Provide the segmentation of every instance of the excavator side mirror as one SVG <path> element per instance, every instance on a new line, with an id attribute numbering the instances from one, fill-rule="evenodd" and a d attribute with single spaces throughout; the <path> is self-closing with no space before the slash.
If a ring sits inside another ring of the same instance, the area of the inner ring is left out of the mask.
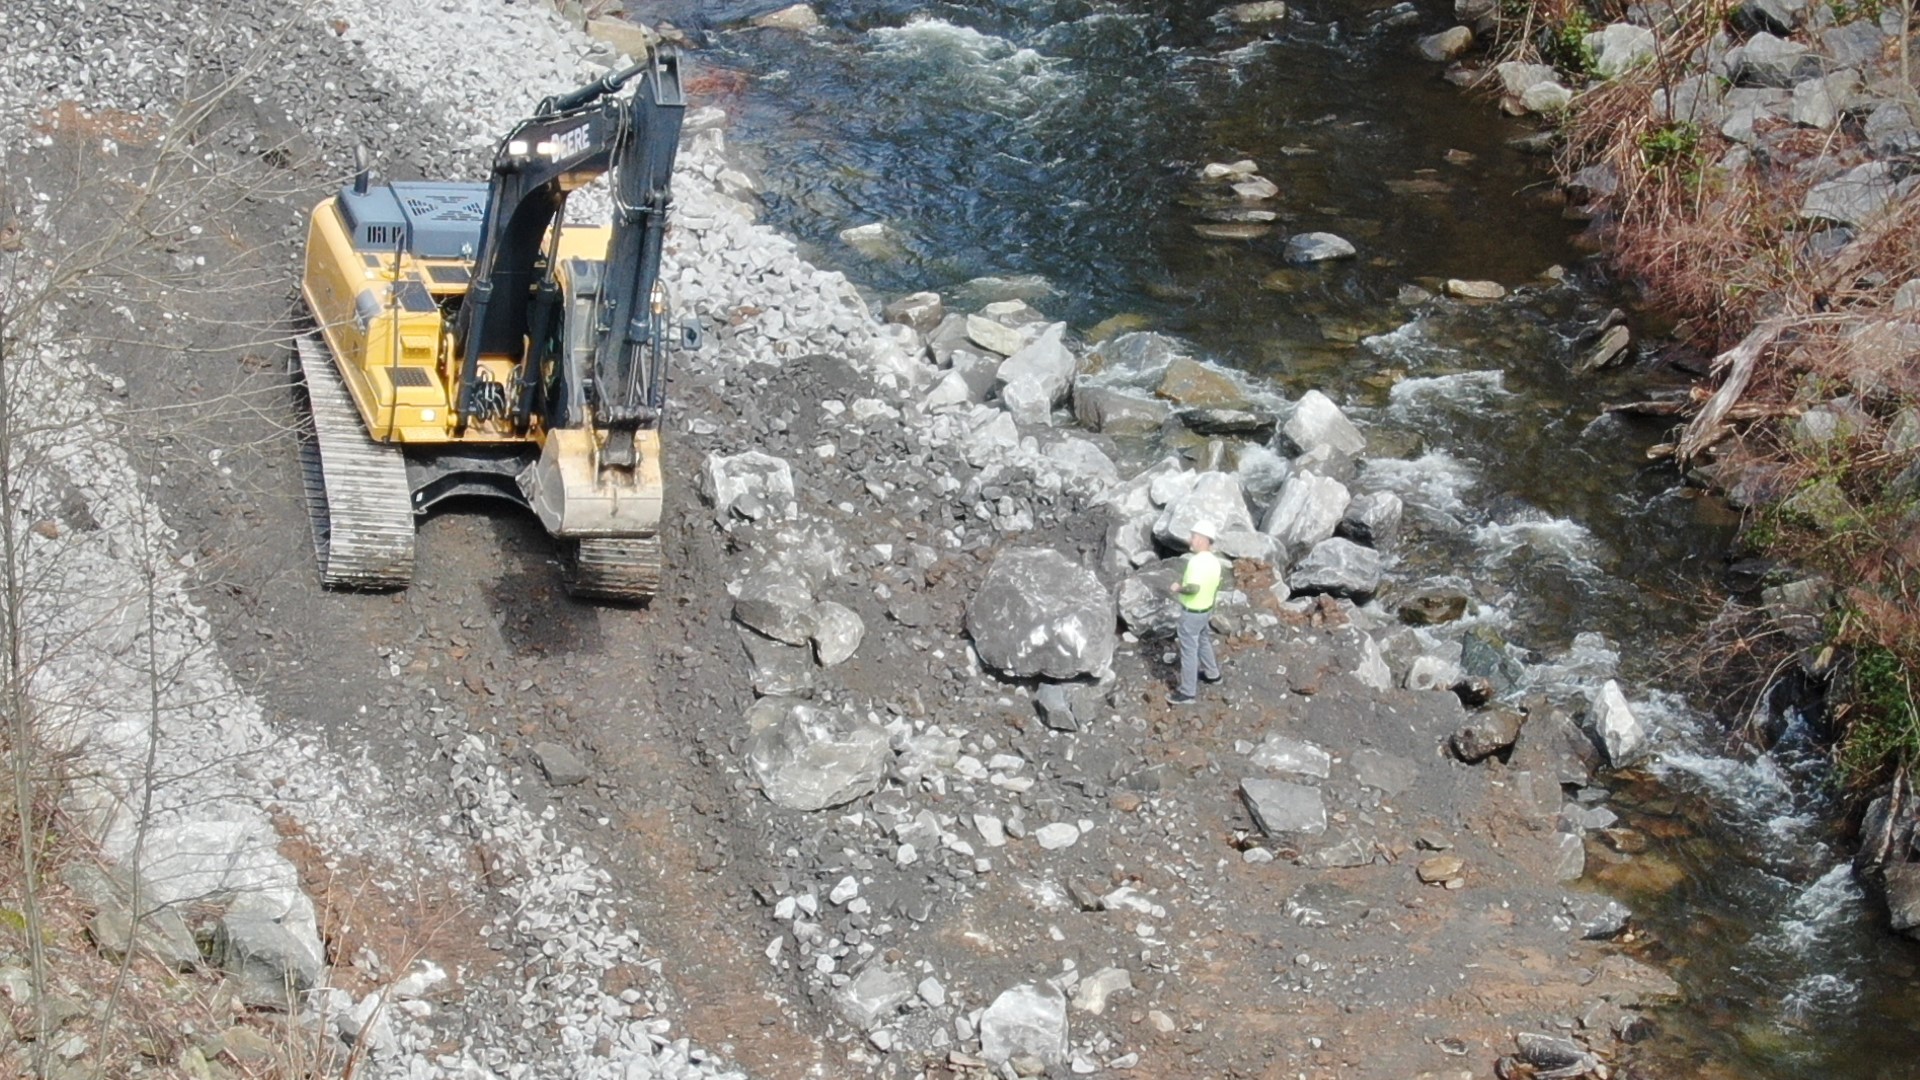
<path id="1" fill-rule="evenodd" d="M 681 347 L 687 350 L 696 351 L 701 348 L 703 340 L 703 334 L 699 325 L 690 320 L 682 323 L 681 328 Z"/>

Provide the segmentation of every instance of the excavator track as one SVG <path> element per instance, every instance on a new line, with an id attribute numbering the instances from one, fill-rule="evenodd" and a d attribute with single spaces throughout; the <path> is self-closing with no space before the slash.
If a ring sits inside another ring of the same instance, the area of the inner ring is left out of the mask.
<path id="1" fill-rule="evenodd" d="M 300 456 L 315 551 L 322 583 L 331 588 L 386 590 L 406 588 L 413 574 L 415 526 L 405 459 L 397 448 L 376 443 L 367 436 L 359 414 L 324 345 L 311 334 L 299 334 L 291 372 L 307 407 L 307 423 L 301 425 Z"/>
<path id="2" fill-rule="evenodd" d="M 572 596 L 584 599 L 638 602 L 651 599 L 657 591 L 661 575 L 662 547 L 660 539 L 655 537 L 593 538 L 575 541 L 565 550 L 562 565 L 566 587 Z"/>

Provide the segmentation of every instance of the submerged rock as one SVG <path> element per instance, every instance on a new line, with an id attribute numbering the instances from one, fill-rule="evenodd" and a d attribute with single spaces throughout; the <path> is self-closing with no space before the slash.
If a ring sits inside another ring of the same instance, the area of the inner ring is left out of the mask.
<path id="1" fill-rule="evenodd" d="M 1284 251 L 1284 257 L 1289 263 L 1306 264 L 1356 257 L 1357 250 L 1352 243 L 1335 234 L 1324 232 L 1313 232 L 1292 236 L 1287 240 Z"/>

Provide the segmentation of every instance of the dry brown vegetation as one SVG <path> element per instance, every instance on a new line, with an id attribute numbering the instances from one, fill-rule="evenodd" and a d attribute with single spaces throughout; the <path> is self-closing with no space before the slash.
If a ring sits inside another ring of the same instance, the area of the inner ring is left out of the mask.
<path id="1" fill-rule="evenodd" d="M 1624 4 L 1583 5 L 1574 0 L 1508 0 L 1501 8 L 1501 56 L 1555 64 L 1579 92 L 1562 124 L 1561 174 L 1591 195 L 1590 207 L 1612 260 L 1678 321 L 1674 345 L 1714 357 L 1709 381 L 1692 398 L 1689 421 L 1673 443 L 1656 449 L 1747 507 L 1743 542 L 1756 552 L 1830 582 L 1824 645 L 1800 660 L 1811 673 L 1833 679 L 1836 718 L 1843 733 L 1835 753 L 1848 779 L 1864 785 L 1920 759 L 1920 718 L 1912 688 L 1920 662 L 1920 336 L 1920 312 L 1893 308 L 1895 291 L 1920 276 L 1920 196 L 1909 195 L 1847 238 L 1801 216 L 1803 200 L 1814 185 L 1873 158 L 1856 114 L 1827 129 L 1797 128 L 1776 117 L 1759 121 L 1751 148 L 1686 115 L 1685 81 L 1705 74 L 1709 41 L 1733 31 L 1727 0 L 1679 4 L 1655 28 L 1659 52 L 1654 61 L 1579 89 L 1592 67 L 1579 35 L 1624 17 Z M 1899 100 L 1920 113 L 1907 56 L 1913 17 L 1909 1 L 1901 28 L 1865 75 L 1878 100 Z M 1877 4 L 1829 7 L 1840 18 L 1879 15 Z M 1809 428 L 1803 419 L 1811 409 L 1839 418 L 1829 431 Z M 1778 677 L 1774 663 L 1754 677 Z"/>

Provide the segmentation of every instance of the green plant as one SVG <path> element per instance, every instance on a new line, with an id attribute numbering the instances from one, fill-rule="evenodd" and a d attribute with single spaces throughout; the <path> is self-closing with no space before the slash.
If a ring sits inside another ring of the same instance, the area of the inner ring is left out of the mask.
<path id="1" fill-rule="evenodd" d="M 1835 753 L 1840 780 L 1852 788 L 1867 785 L 1887 770 L 1907 767 L 1920 760 L 1920 707 L 1915 703 L 1911 670 L 1894 651 L 1882 645 L 1872 644 L 1855 648 L 1847 695 L 1847 725 Z"/>
<path id="2" fill-rule="evenodd" d="M 1693 123 L 1681 121 L 1645 131 L 1638 139 L 1642 160 L 1648 169 L 1686 168 L 1698 165 L 1701 134 L 1699 127 Z"/>
<path id="3" fill-rule="evenodd" d="M 1540 52 L 1547 61 L 1566 75 L 1579 79 L 1585 79 L 1594 75 L 1597 69 L 1597 58 L 1585 38 L 1596 29 L 1592 18 L 1583 8 L 1573 7 L 1557 26 L 1548 25 L 1541 32 Z"/>

